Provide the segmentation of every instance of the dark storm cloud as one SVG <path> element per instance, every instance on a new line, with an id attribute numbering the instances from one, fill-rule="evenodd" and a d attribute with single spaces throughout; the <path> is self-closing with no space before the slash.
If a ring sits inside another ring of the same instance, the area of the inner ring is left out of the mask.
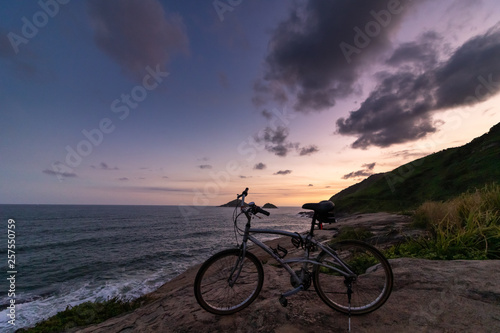
<path id="1" fill-rule="evenodd" d="M 473 38 L 462 45 L 444 65 L 437 69 L 436 74 L 436 108 L 445 108 L 473 104 L 485 100 L 497 93 L 500 89 L 500 25 L 484 35 Z"/>
<path id="2" fill-rule="evenodd" d="M 373 163 L 365 164 L 361 165 L 364 169 L 352 172 L 343 176 L 342 178 L 345 179 L 356 178 L 363 177 L 367 177 L 373 174 L 373 172 L 372 172 L 376 163 L 374 161 Z"/>
<path id="3" fill-rule="evenodd" d="M 370 146 L 387 147 L 394 144 L 417 140 L 437 130 L 431 115 L 436 111 L 461 106 L 471 105 L 484 101 L 500 91 L 500 31 L 497 27 L 482 35 L 474 37 L 455 50 L 448 59 L 422 71 L 421 69 L 434 62 L 437 57 L 439 38 L 423 38 L 420 43 L 406 44 L 395 50 L 388 63 L 398 65 L 398 71 L 391 73 L 382 73 L 378 75 L 380 82 L 356 111 L 352 111 L 347 118 L 340 118 L 337 122 L 338 134 L 358 136 L 352 147 L 365 149 Z M 407 59 L 405 64 L 403 53 Z"/>
<path id="4" fill-rule="evenodd" d="M 442 45 L 437 44 L 442 41 L 440 36 L 436 33 L 432 31 L 429 31 L 420 36 L 417 41 L 410 42 L 401 44 L 393 53 L 391 57 L 385 62 L 389 65 L 394 66 L 408 66 L 412 64 L 422 69 L 434 67 L 438 61 L 438 48 Z"/>
<path id="5" fill-rule="evenodd" d="M 282 103 L 294 96 L 295 109 L 299 111 L 321 110 L 335 105 L 336 99 L 348 96 L 357 89 L 356 82 L 360 75 L 362 66 L 372 60 L 388 47 L 390 35 L 399 28 L 399 24 L 412 5 L 411 1 L 377 0 L 370 1 L 360 0 L 318 1 L 309 0 L 305 5 L 294 5 L 288 18 L 280 23 L 273 33 L 269 45 L 269 52 L 265 60 L 264 75 L 254 85 L 254 104 L 260 106 L 270 101 Z"/>
<path id="6" fill-rule="evenodd" d="M 291 173 L 293 171 L 291 170 L 281 170 L 273 174 L 276 175 L 287 175 Z"/>
<path id="7" fill-rule="evenodd" d="M 129 0 L 110 0 L 106 1 L 94 0 L 87 0 L 88 8 L 91 24 L 94 30 L 94 38 L 96 45 L 121 66 L 124 72 L 136 79 L 141 79 L 147 66 L 154 68 L 158 65 L 164 66 L 174 52 L 188 52 L 188 40 L 182 18 L 179 14 L 167 14 L 158 0 L 145 0 L 141 1 Z"/>
<path id="8" fill-rule="evenodd" d="M 264 163 L 260 162 L 256 164 L 255 163 L 254 169 L 258 170 L 262 170 L 266 168 L 266 165 Z"/>

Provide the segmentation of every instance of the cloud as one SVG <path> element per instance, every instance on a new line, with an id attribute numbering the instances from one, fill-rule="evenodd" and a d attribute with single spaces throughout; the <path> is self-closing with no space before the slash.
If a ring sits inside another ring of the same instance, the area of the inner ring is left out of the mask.
<path id="1" fill-rule="evenodd" d="M 413 65 L 420 69 L 431 68 L 435 67 L 438 62 L 438 56 L 439 48 L 443 42 L 441 37 L 436 32 L 428 31 L 421 35 L 416 41 L 404 43 L 399 46 L 386 61 L 386 64 L 396 67 L 397 66 L 406 66 Z"/>
<path id="2" fill-rule="evenodd" d="M 182 17 L 175 13 L 166 13 L 164 9 L 158 0 L 144 0 L 140 1 L 130 0 L 110 0 L 106 1 L 94 0 L 87 1 L 91 25 L 94 31 L 94 40 L 97 46 L 111 58 L 119 64 L 124 72 L 136 79 L 142 79 L 146 66 L 154 68 L 158 65 L 162 66 L 169 61 L 172 55 L 176 53 L 188 53 L 189 43 Z"/>
<path id="3" fill-rule="evenodd" d="M 342 177 L 344 179 L 356 178 L 363 177 L 367 177 L 373 174 L 373 172 L 372 172 L 376 164 L 376 162 L 372 162 L 374 163 L 364 164 L 362 166 L 364 169 L 352 172 L 347 174 Z"/>
<path id="4" fill-rule="evenodd" d="M 292 151 L 298 152 L 300 156 L 304 156 L 309 155 L 320 150 L 314 145 L 310 145 L 306 147 L 300 147 L 300 143 L 296 142 L 292 142 L 288 140 L 289 130 L 287 127 L 279 126 L 275 128 L 267 127 L 261 132 L 253 137 L 257 143 L 264 143 L 264 148 L 269 152 L 281 157 L 285 157 Z M 265 115 L 264 110 L 262 115 L 266 116 Z"/>
<path id="5" fill-rule="evenodd" d="M 315 145 L 311 145 L 309 146 L 300 148 L 299 153 L 300 156 L 304 156 L 313 154 L 314 153 L 319 151 L 318 147 Z"/>
<path id="6" fill-rule="evenodd" d="M 269 51 L 264 62 L 264 74 L 255 82 L 253 102 L 258 107 L 270 102 L 283 103 L 292 100 L 297 111 L 307 112 L 324 110 L 335 105 L 337 99 L 346 97 L 359 89 L 357 82 L 365 65 L 370 63 L 388 48 L 390 42 L 390 38 L 399 28 L 400 23 L 411 7 L 416 3 L 409 0 L 398 2 L 399 6 L 388 11 L 388 4 L 393 1 L 383 0 L 367 1 L 363 0 L 321 1 L 310 0 L 306 2 L 296 2 L 287 19 L 281 22 L 273 32 L 269 45 Z M 358 51 L 349 55 L 341 46 L 347 43 Z M 377 24 L 379 28 L 371 39 L 365 32 L 370 27 L 374 29 Z M 364 40 L 357 35 L 366 34 Z M 383 21 L 382 25 L 377 22 Z"/>
<path id="7" fill-rule="evenodd" d="M 46 169 L 42 171 L 42 172 L 48 175 L 59 177 L 69 177 L 69 178 L 73 177 L 77 177 L 77 174 L 72 172 L 64 172 L 56 171 L 48 169 Z"/>
<path id="8" fill-rule="evenodd" d="M 188 190 L 176 188 L 166 187 L 135 187 L 131 189 L 144 191 L 157 192 L 189 192 Z"/>
<path id="9" fill-rule="evenodd" d="M 218 75 L 219 82 L 223 88 L 229 88 L 229 81 L 226 74 L 223 72 L 219 72 Z"/>
<path id="10" fill-rule="evenodd" d="M 291 173 L 293 171 L 291 170 L 281 170 L 273 174 L 276 175 L 287 175 Z"/>
<path id="11" fill-rule="evenodd" d="M 108 163 L 102 162 L 97 167 L 92 165 L 91 167 L 95 169 L 106 170 L 108 171 L 113 170 L 119 170 L 119 168 L 115 166 L 116 167 L 109 167 Z"/>
<path id="12" fill-rule="evenodd" d="M 351 112 L 347 118 L 337 119 L 337 129 L 339 134 L 358 136 L 351 147 L 365 149 L 370 146 L 387 147 L 395 144 L 418 140 L 431 133 L 436 132 L 438 123 L 433 120 L 433 114 L 437 111 L 463 106 L 472 105 L 486 100 L 500 91 L 500 29 L 496 27 L 483 34 L 472 38 L 456 49 L 448 58 L 441 62 L 436 62 L 440 39 L 428 34 L 415 43 L 402 45 L 394 51 L 388 63 L 398 67 L 397 71 L 379 73 L 380 82 L 361 105 L 359 109 Z M 422 70 L 435 62 L 435 66 Z M 412 52 L 414 56 L 407 56 Z"/>
<path id="13" fill-rule="evenodd" d="M 273 153 L 278 156 L 284 157 L 288 154 L 290 150 L 298 148 L 299 144 L 286 141 L 289 134 L 288 128 L 282 126 L 278 126 L 278 127 L 274 129 L 270 127 L 266 127 L 260 135 L 256 135 L 255 138 L 256 142 L 261 143 L 265 143 L 265 149 L 269 152 Z"/>
<path id="14" fill-rule="evenodd" d="M 212 165 L 205 164 L 203 165 L 199 165 L 198 168 L 203 169 L 212 169 Z"/>
<path id="15" fill-rule="evenodd" d="M 307 185 L 310 187 L 315 186 L 312 184 Z"/>
<path id="16" fill-rule="evenodd" d="M 154 186 L 121 186 L 116 190 L 126 191 L 128 192 L 132 191 L 137 192 L 153 192 L 151 193 L 160 192 L 175 192 L 192 193 L 192 189 L 176 188 L 172 187 Z"/>
<path id="17" fill-rule="evenodd" d="M 122 177 L 117 180 L 122 181 L 127 181 L 130 179 L 126 177 Z"/>
<path id="18" fill-rule="evenodd" d="M 426 156 L 430 153 L 417 150 L 412 150 L 406 149 L 404 150 L 403 150 L 391 153 L 391 157 L 401 158 L 404 160 L 406 160 L 410 158 L 415 159 Z"/>
<path id="19" fill-rule="evenodd" d="M 266 168 L 266 165 L 264 163 L 260 162 L 256 164 L 255 163 L 254 169 L 257 170 L 262 170 Z"/>
<path id="20" fill-rule="evenodd" d="M 261 111 L 261 115 L 268 120 L 271 120 L 273 118 L 273 114 L 269 111 L 266 109 L 265 109 Z"/>

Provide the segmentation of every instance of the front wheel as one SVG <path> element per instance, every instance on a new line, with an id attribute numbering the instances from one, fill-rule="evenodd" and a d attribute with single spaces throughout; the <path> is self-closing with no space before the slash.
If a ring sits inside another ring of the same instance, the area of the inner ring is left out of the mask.
<path id="1" fill-rule="evenodd" d="M 393 284 L 393 275 L 389 262 L 376 248 L 363 242 L 353 240 L 341 241 L 331 245 L 332 251 L 356 276 L 347 278 L 330 267 L 334 267 L 344 271 L 337 259 L 323 250 L 316 259 L 319 263 L 315 269 L 313 279 L 316 291 L 322 300 L 329 306 L 334 309 L 347 314 L 358 315 L 369 313 L 377 309 L 385 303 L 391 293 Z"/>
<path id="2" fill-rule="evenodd" d="M 230 249 L 218 253 L 211 257 L 202 265 L 197 274 L 194 285 L 195 298 L 202 308 L 212 313 L 220 315 L 226 315 L 234 313 L 241 310 L 251 304 L 257 297 L 262 287 L 264 278 L 264 274 L 262 265 L 256 256 L 246 251 L 244 258 L 240 258 L 242 252 L 238 249 Z"/>

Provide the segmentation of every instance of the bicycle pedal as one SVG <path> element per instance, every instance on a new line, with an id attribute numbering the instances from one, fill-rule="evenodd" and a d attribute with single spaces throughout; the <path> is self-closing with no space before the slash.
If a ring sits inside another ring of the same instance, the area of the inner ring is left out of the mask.
<path id="1" fill-rule="evenodd" d="M 288 303 L 288 300 L 283 296 L 282 295 L 279 299 L 280 304 L 284 307 L 287 307 Z"/>

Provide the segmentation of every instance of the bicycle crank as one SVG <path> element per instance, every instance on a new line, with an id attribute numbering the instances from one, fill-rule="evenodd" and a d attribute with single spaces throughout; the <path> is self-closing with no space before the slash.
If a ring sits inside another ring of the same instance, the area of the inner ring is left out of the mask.
<path id="1" fill-rule="evenodd" d="M 306 270 L 302 269 L 295 271 L 296 275 L 302 280 L 302 283 L 297 283 L 297 281 L 292 277 L 294 276 L 290 276 L 290 281 L 291 285 L 295 288 L 299 287 L 301 285 L 303 286 L 303 290 L 307 290 L 311 285 L 312 280 L 311 273 Z"/>

